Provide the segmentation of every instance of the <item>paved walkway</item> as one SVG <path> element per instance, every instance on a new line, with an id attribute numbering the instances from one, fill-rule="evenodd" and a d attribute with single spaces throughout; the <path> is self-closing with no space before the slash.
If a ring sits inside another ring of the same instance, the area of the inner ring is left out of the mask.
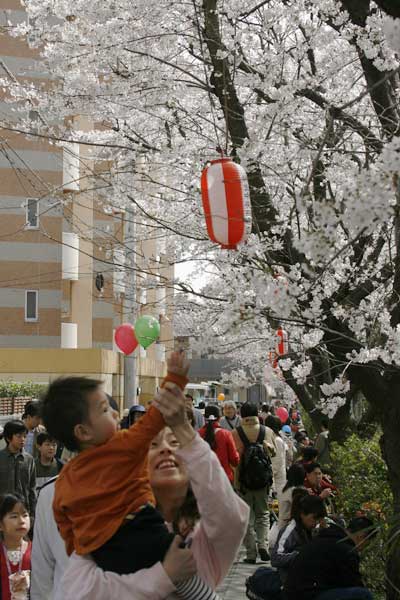
<path id="1" fill-rule="evenodd" d="M 243 563 L 243 558 L 246 556 L 243 548 L 239 554 L 238 559 L 233 565 L 228 575 L 218 590 L 221 600 L 247 600 L 245 589 L 245 580 L 259 567 L 264 565 L 265 566 L 269 565 L 269 563 L 262 562 L 258 559 L 257 565 L 250 565 Z"/>

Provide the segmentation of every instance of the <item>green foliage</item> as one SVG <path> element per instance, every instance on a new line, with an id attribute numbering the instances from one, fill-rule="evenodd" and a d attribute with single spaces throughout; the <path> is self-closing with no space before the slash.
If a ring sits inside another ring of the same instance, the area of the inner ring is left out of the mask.
<path id="1" fill-rule="evenodd" d="M 47 386 L 42 384 L 38 384 L 30 381 L 20 383 L 11 381 L 0 381 L 0 398 L 14 398 L 18 397 L 39 398 Z"/>
<path id="2" fill-rule="evenodd" d="M 377 432 L 371 440 L 362 439 L 356 435 L 350 436 L 343 445 L 332 444 L 332 455 L 334 478 L 340 492 L 337 497 L 336 502 L 337 512 L 343 514 L 347 520 L 359 513 L 363 513 L 372 518 L 379 528 L 379 535 L 362 554 L 362 567 L 365 584 L 372 590 L 376 599 L 383 599 L 385 595 L 384 575 L 385 571 L 385 552 L 390 521 L 392 513 L 392 496 L 388 480 L 387 467 L 381 456 L 379 442 L 380 432 Z"/>

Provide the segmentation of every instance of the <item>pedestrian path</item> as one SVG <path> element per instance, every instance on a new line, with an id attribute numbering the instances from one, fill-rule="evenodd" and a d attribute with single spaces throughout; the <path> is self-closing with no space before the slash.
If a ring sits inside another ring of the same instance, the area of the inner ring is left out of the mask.
<path id="1" fill-rule="evenodd" d="M 239 554 L 237 561 L 233 564 L 229 573 L 222 584 L 218 589 L 218 592 L 221 600 L 247 600 L 245 589 L 245 584 L 246 578 L 250 576 L 258 567 L 270 565 L 269 564 L 258 560 L 257 565 L 249 565 L 243 562 L 245 555 L 244 549 L 242 548 Z"/>

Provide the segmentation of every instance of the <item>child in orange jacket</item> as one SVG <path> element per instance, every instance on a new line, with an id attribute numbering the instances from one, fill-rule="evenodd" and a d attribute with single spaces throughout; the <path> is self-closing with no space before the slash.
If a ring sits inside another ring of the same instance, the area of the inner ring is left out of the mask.
<path id="1" fill-rule="evenodd" d="M 65 466 L 57 480 L 53 508 L 56 521 L 69 553 L 91 554 L 102 569 L 121 573 L 131 573 L 151 566 L 163 558 L 171 543 L 173 536 L 167 529 L 163 519 L 154 506 L 155 502 L 148 478 L 147 455 L 152 440 L 165 425 L 164 418 L 154 404 L 142 418 L 129 429 L 117 431 L 117 414 L 111 408 L 99 381 L 80 377 L 68 377 L 59 379 L 51 383 L 43 400 L 42 417 L 48 432 L 72 451 L 77 451 L 78 455 Z M 178 386 L 183 390 L 187 382 L 188 365 L 181 353 L 173 353 L 168 361 L 168 373 L 162 385 L 176 396 L 181 393 L 173 384 Z"/>

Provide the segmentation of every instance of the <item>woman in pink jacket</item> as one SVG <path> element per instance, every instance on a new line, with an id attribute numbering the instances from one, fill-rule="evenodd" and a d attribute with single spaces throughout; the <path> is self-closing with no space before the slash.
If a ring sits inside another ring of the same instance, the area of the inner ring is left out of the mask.
<path id="1" fill-rule="evenodd" d="M 168 523 L 172 523 L 184 501 L 190 484 L 196 498 L 201 518 L 190 535 L 191 549 L 180 550 L 174 543 L 163 562 L 133 574 L 123 575 L 101 571 L 90 556 L 84 557 L 73 554 L 64 576 L 64 586 L 62 598 L 66 600 L 108 600 L 113 597 L 122 600 L 171 600 L 176 598 L 174 581 L 191 574 L 189 563 L 194 560 L 197 566 L 197 573 L 212 589 L 216 588 L 226 576 L 235 558 L 246 530 L 249 510 L 247 506 L 234 492 L 214 452 L 193 430 L 188 422 L 173 432 L 166 427 L 153 441 L 149 454 L 150 481 L 160 510 Z M 229 514 L 229 527 L 226 526 L 226 514 Z"/>

